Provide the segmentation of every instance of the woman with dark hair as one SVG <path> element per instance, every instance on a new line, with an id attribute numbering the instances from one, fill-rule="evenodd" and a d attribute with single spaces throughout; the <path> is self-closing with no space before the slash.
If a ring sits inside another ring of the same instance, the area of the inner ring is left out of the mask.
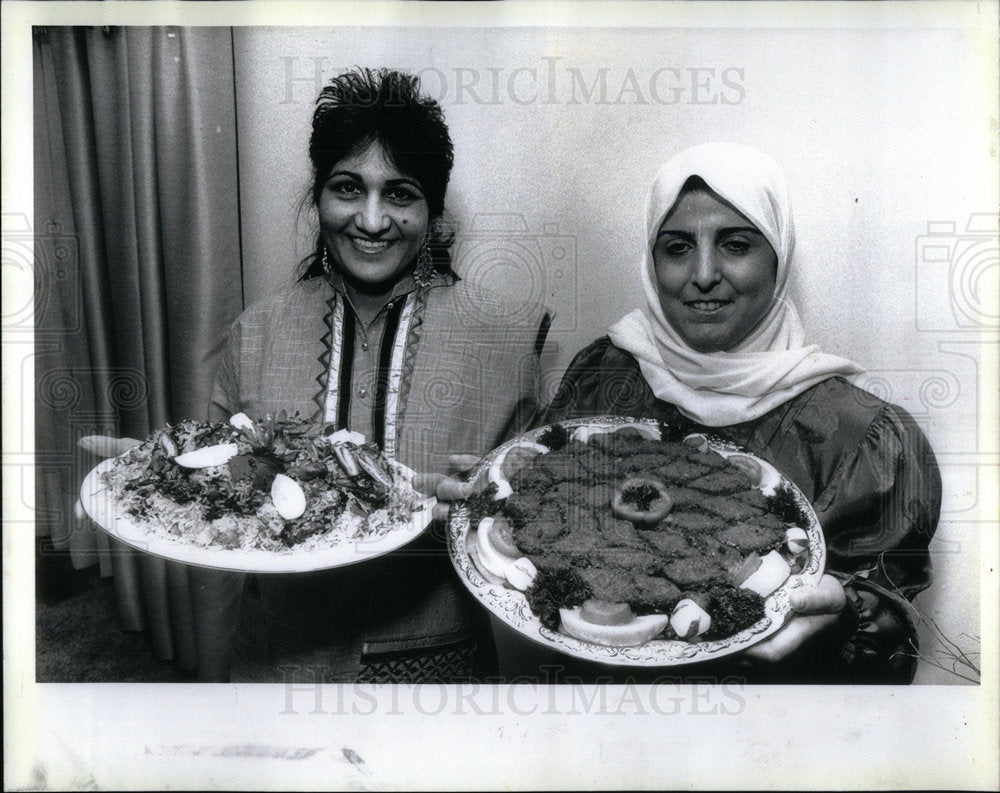
<path id="1" fill-rule="evenodd" d="M 318 97 L 309 149 L 314 171 L 312 202 L 320 224 L 315 251 L 303 262 L 301 277 L 292 285 L 244 311 L 233 326 L 212 395 L 211 417 L 275 415 L 283 411 L 363 434 L 400 462 L 420 472 L 444 471 L 450 452 L 485 453 L 524 424 L 536 407 L 538 348 L 548 322 L 542 308 L 512 304 L 454 273 L 448 252 L 453 238 L 445 219 L 445 195 L 453 160 L 452 143 L 439 105 L 419 93 L 418 78 L 397 72 L 362 70 L 340 75 Z M 304 574 L 244 576 L 203 573 L 204 586 L 218 590 L 218 613 L 203 642 L 216 650 L 201 676 L 223 680 L 228 672 L 228 651 L 235 631 L 233 681 L 445 682 L 485 675 L 492 666 L 492 644 L 484 612 L 470 600 L 451 569 L 440 533 L 431 529 L 423 537 L 390 555 L 336 570 Z"/>

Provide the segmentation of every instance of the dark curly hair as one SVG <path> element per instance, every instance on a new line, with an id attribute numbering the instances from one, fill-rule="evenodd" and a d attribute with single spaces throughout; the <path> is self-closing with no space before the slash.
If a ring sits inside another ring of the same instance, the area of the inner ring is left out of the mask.
<path id="1" fill-rule="evenodd" d="M 436 269 L 448 271 L 451 262 L 449 249 L 455 236 L 445 218 L 444 200 L 453 163 L 453 146 L 441 107 L 434 99 L 421 95 L 419 77 L 387 69 L 374 70 L 365 68 L 343 73 L 321 90 L 313 117 L 309 153 L 313 165 L 312 204 L 317 205 L 327 178 L 338 162 L 374 143 L 378 143 L 393 166 L 419 182 L 428 204 L 430 223 L 428 244 Z M 318 235 L 316 248 L 302 263 L 303 279 L 322 275 L 322 238 Z"/>

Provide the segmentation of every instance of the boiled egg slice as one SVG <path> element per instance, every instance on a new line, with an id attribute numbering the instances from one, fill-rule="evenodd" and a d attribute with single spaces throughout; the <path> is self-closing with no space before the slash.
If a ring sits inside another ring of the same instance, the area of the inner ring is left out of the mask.
<path id="1" fill-rule="evenodd" d="M 791 570 L 786 560 L 776 551 L 772 551 L 761 558 L 760 565 L 740 586 L 758 593 L 763 597 L 767 597 L 781 586 L 789 577 Z"/>
<path id="2" fill-rule="evenodd" d="M 586 443 L 592 436 L 613 433 L 629 427 L 650 440 L 661 440 L 661 435 L 659 429 L 655 426 L 638 422 L 628 422 L 611 427 L 602 427 L 582 426 L 575 429 L 570 436 L 581 443 Z"/>
<path id="3" fill-rule="evenodd" d="M 204 447 L 179 455 L 173 459 L 177 464 L 187 468 L 202 468 L 222 465 L 238 454 L 238 445 L 234 443 L 225 443 Z"/>
<path id="4" fill-rule="evenodd" d="M 484 517 L 476 530 L 476 546 L 479 560 L 486 571 L 499 578 L 505 580 L 518 590 L 523 591 L 528 588 L 537 574 L 537 570 L 531 560 L 524 556 L 513 557 L 505 554 L 498 550 L 490 539 L 490 534 L 493 529 L 494 517 Z"/>
<path id="5" fill-rule="evenodd" d="M 664 630 L 670 620 L 667 615 L 649 615 L 637 616 L 631 621 L 625 624 L 611 625 L 592 623 L 583 618 L 580 607 L 559 609 L 562 630 L 568 635 L 581 640 L 607 646 L 636 646 L 644 644 Z"/>
<path id="6" fill-rule="evenodd" d="M 503 466 L 509 456 L 524 455 L 526 459 L 530 459 L 530 457 L 548 453 L 550 449 L 544 445 L 529 441 L 523 441 L 512 446 L 494 460 L 488 471 L 488 481 L 493 483 L 498 487 L 494 500 L 501 500 L 511 495 L 513 491 L 508 479 L 508 470 Z"/>

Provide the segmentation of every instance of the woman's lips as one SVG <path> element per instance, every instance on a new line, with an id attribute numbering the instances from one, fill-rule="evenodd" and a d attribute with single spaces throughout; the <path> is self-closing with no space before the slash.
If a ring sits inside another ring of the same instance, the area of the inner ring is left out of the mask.
<path id="1" fill-rule="evenodd" d="M 380 240 L 374 241 L 356 237 L 349 237 L 350 241 L 355 249 L 364 254 L 377 254 L 385 251 L 395 240 Z"/>
<path id="2" fill-rule="evenodd" d="M 685 301 L 685 306 L 700 314 L 712 315 L 731 303 L 731 301 L 721 300 L 696 300 L 694 301 Z"/>

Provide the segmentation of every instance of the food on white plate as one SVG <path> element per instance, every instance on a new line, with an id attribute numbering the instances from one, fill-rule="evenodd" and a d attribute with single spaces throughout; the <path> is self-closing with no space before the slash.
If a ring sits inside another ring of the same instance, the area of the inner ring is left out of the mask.
<path id="1" fill-rule="evenodd" d="M 173 459 L 178 465 L 188 468 L 204 468 L 223 465 L 240 452 L 236 443 L 223 443 L 204 447 L 178 455 Z"/>
<path id="2" fill-rule="evenodd" d="M 727 462 L 745 473 L 750 481 L 755 487 L 759 487 L 763 478 L 763 470 L 760 464 L 754 459 L 746 455 L 736 454 L 727 455 Z"/>
<path id="3" fill-rule="evenodd" d="M 755 552 L 751 552 L 733 572 L 731 578 L 733 585 L 739 587 L 754 573 L 759 569 L 761 562 L 761 557 Z"/>
<path id="4" fill-rule="evenodd" d="M 745 589 L 755 592 L 763 597 L 769 595 L 779 588 L 787 579 L 791 572 L 790 564 L 776 551 L 772 550 L 760 559 L 760 565 L 740 586 Z"/>
<path id="5" fill-rule="evenodd" d="M 707 632 L 711 626 L 711 616 L 700 603 L 691 598 L 684 598 L 677 603 L 670 617 L 670 625 L 679 638 L 690 641 Z M 708 599 L 702 599 L 703 603 Z"/>
<path id="6" fill-rule="evenodd" d="M 696 433 L 685 436 L 683 440 L 683 444 L 698 451 L 703 452 L 707 451 L 709 448 L 709 439 L 704 435 L 699 433 Z"/>
<path id="7" fill-rule="evenodd" d="M 626 603 L 613 603 L 592 598 L 585 601 L 580 608 L 581 617 L 591 623 L 605 625 L 618 625 L 630 623 L 636 617 L 630 606 Z"/>
<path id="8" fill-rule="evenodd" d="M 786 545 L 789 551 L 795 555 L 808 551 L 809 547 L 809 538 L 807 532 L 803 529 L 799 527 L 790 527 L 785 533 Z"/>
<path id="9" fill-rule="evenodd" d="M 521 554 L 515 546 L 512 554 L 500 549 L 505 545 L 495 537 L 503 532 L 506 519 L 487 517 L 481 521 L 476 532 L 475 542 L 479 561 L 486 571 L 502 580 L 506 580 L 514 588 L 523 591 L 529 587 L 538 571 L 532 562 Z M 505 527 L 509 530 L 509 525 Z"/>
<path id="10" fill-rule="evenodd" d="M 536 456 L 549 452 L 548 448 L 540 444 L 529 441 L 525 441 L 512 446 L 494 460 L 488 472 L 488 481 L 498 487 L 493 498 L 497 500 L 508 497 L 511 493 L 509 479 L 519 470 L 528 465 Z"/>
<path id="11" fill-rule="evenodd" d="M 476 532 L 476 546 L 481 564 L 493 575 L 503 578 L 506 565 L 517 557 L 508 556 L 498 551 L 488 537 L 495 519 L 488 516 L 481 521 Z"/>
<path id="12" fill-rule="evenodd" d="M 513 559 L 519 559 L 522 555 L 513 538 L 513 530 L 509 522 L 501 516 L 493 519 L 491 528 L 489 532 L 489 539 L 494 548 L 500 553 Z"/>
<path id="13" fill-rule="evenodd" d="M 270 494 L 276 510 L 286 520 L 292 520 L 298 518 L 304 513 L 306 506 L 306 496 L 300 485 L 294 480 L 283 474 L 276 474 L 271 486 Z"/>
<path id="14" fill-rule="evenodd" d="M 124 511 L 144 534 L 198 547 L 283 552 L 330 548 L 352 542 L 366 542 L 384 536 L 399 526 L 408 526 L 411 515 L 424 504 L 424 498 L 413 490 L 405 470 L 356 433 L 334 432 L 332 427 L 284 416 L 253 419 L 238 413 L 226 422 L 182 421 L 154 432 L 152 436 L 116 459 L 102 478 L 117 509 Z"/>
<path id="15" fill-rule="evenodd" d="M 652 615 L 636 616 L 628 623 L 608 625 L 590 622 L 582 616 L 580 607 L 559 609 L 561 628 L 567 634 L 581 640 L 608 646 L 637 646 L 645 643 L 662 632 L 668 626 L 669 618 L 665 615 Z"/>
<path id="16" fill-rule="evenodd" d="M 673 504 L 672 500 L 663 482 L 649 477 L 629 477 L 620 483 L 615 489 L 612 499 L 612 512 L 615 516 L 634 523 L 649 526 L 654 525 L 667 516 Z"/>
<path id="17" fill-rule="evenodd" d="M 532 561 L 526 557 L 520 557 L 508 565 L 504 574 L 507 581 L 513 588 L 522 591 L 528 590 L 537 575 L 537 569 Z"/>
<path id="18" fill-rule="evenodd" d="M 571 438 L 582 443 L 587 443 L 592 437 L 620 433 L 632 433 L 651 440 L 660 440 L 660 432 L 657 427 L 647 424 L 636 422 L 626 422 L 613 427 L 583 426 L 576 428 L 571 434 Z"/>
<path id="19" fill-rule="evenodd" d="M 232 426 L 238 429 L 244 429 L 253 430 L 254 426 L 252 419 L 243 412 L 239 412 L 230 417 L 229 422 Z"/>
<path id="20" fill-rule="evenodd" d="M 664 626 L 649 635 L 694 642 L 729 637 L 756 624 L 765 616 L 764 599 L 803 567 L 808 549 L 810 519 L 796 496 L 772 467 L 750 456 L 725 449 L 717 451 L 705 435 L 673 436 L 665 425 L 630 423 L 587 433 L 555 424 L 512 446 L 531 451 L 506 469 L 500 454 L 488 468 L 487 485 L 466 502 L 472 528 L 478 527 L 475 562 L 499 580 L 511 583 L 506 571 L 516 556 L 531 561 L 536 572 L 524 595 L 544 627 L 601 644 L 615 644 L 643 633 L 595 631 L 593 626 L 636 625 L 635 620 L 656 617 Z M 573 627 L 563 624 L 568 613 Z"/>

